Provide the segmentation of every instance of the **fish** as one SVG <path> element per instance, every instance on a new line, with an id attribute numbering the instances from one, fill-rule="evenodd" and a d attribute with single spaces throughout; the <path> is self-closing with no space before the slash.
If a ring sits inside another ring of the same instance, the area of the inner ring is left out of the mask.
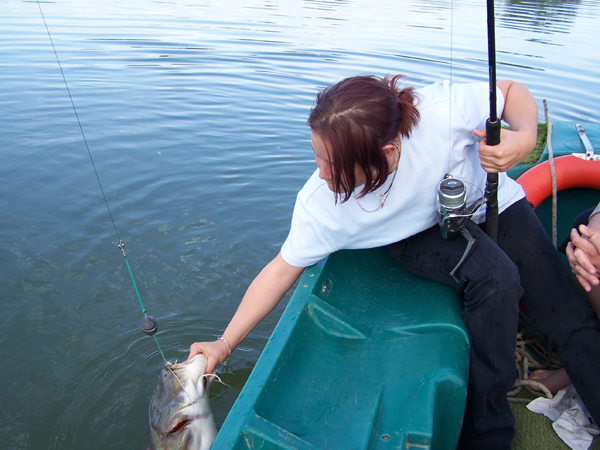
<path id="1" fill-rule="evenodd" d="M 207 362 L 206 355 L 199 354 L 179 364 L 167 362 L 162 367 L 157 386 L 149 406 L 150 448 L 158 450 L 209 450 L 217 436 L 216 426 L 210 405 L 208 393 L 212 379 L 217 376 L 205 373 Z"/>

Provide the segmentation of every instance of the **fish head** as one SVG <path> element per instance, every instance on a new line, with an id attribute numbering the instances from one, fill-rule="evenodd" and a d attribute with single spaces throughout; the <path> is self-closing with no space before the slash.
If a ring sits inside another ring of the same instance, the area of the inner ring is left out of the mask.
<path id="1" fill-rule="evenodd" d="M 205 376 L 207 361 L 205 355 L 199 354 L 180 364 L 165 363 L 160 373 L 158 383 L 149 408 L 149 416 L 151 437 L 154 447 L 158 450 L 191 449 L 209 450 L 216 436 L 217 432 L 208 397 L 208 383 Z"/>

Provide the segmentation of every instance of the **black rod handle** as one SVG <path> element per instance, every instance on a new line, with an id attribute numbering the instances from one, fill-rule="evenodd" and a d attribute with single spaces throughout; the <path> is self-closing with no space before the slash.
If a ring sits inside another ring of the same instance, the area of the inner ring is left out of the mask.
<path id="1" fill-rule="evenodd" d="M 497 242 L 498 232 L 498 204 L 497 193 L 499 178 L 498 173 L 488 173 L 485 192 L 486 206 L 486 234 L 495 242 Z M 488 145 L 498 145 L 500 142 L 500 137 L 501 123 L 499 119 L 494 122 L 488 120 L 486 124 L 486 141 Z"/>

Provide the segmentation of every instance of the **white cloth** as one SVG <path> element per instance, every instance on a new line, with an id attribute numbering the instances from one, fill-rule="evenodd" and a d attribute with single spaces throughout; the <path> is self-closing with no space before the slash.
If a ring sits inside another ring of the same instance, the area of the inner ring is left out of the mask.
<path id="1" fill-rule="evenodd" d="M 579 397 L 572 384 L 556 393 L 553 399 L 541 398 L 534 400 L 527 405 L 528 409 L 533 412 L 544 415 L 550 419 L 553 423 L 553 427 L 558 435 L 571 449 L 578 450 L 588 450 L 593 441 L 593 435 L 600 435 L 600 430 L 597 425 L 590 422 L 590 415 L 585 406 Z"/>
<path id="2" fill-rule="evenodd" d="M 468 205 L 483 195 L 487 175 L 481 166 L 477 149 L 479 140 L 472 132 L 473 128 L 484 129 L 489 113 L 489 87 L 487 83 L 464 84 L 451 85 L 447 80 L 418 90 L 420 119 L 409 139 L 401 140 L 401 155 L 397 175 L 383 208 L 371 214 L 362 210 L 354 198 L 336 204 L 334 194 L 328 188 L 326 182 L 320 179 L 318 169 L 313 174 L 297 196 L 290 232 L 280 251 L 284 260 L 293 266 L 306 267 L 340 249 L 374 248 L 399 241 L 436 225 L 436 204 L 437 186 L 448 172 L 455 177 L 475 184 L 480 190 L 467 183 Z M 523 188 L 502 172 L 499 177 L 498 200 L 500 212 L 524 196 Z M 370 211 L 376 209 L 382 199 L 374 193 L 359 199 L 363 208 Z M 498 88 L 497 92 L 499 116 L 504 108 L 504 97 Z M 472 219 L 478 223 L 483 222 L 485 215 L 485 206 Z M 385 193 L 392 180 L 391 173 L 385 184 L 377 191 Z M 355 191 L 360 194 L 361 186 Z"/>

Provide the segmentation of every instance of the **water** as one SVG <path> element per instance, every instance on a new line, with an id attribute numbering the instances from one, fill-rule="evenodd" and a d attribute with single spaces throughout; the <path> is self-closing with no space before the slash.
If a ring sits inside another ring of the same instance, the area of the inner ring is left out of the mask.
<path id="1" fill-rule="evenodd" d="M 317 90 L 344 77 L 367 73 L 405 72 L 408 82 L 420 86 L 448 77 L 457 82 L 487 80 L 486 14 L 484 1 L 465 0 L 443 1 L 318 0 L 298 2 L 270 0 L 198 1 L 123 1 L 61 0 L 40 2 L 57 51 L 104 191 L 148 313 L 159 320 L 158 339 L 168 359 L 185 359 L 192 341 L 213 339 L 223 331 L 250 281 L 277 252 L 287 233 L 295 195 L 314 168 L 306 119 Z M 146 431 L 147 410 L 162 360 L 154 341 L 140 332 L 141 309 L 116 241 L 116 236 L 36 1 L 3 0 L 0 10 L 0 241 L 0 350 L 5 369 L 0 372 L 0 441 L 5 449 L 81 449 L 140 448 Z M 497 25 L 498 79 L 511 78 L 529 85 L 543 114 L 542 99 L 548 98 L 551 120 L 600 121 L 598 31 L 599 1 L 496 1 Z M 241 345 L 221 375 L 228 387 L 213 384 L 212 403 L 219 427 L 235 400 L 290 296 Z"/>

